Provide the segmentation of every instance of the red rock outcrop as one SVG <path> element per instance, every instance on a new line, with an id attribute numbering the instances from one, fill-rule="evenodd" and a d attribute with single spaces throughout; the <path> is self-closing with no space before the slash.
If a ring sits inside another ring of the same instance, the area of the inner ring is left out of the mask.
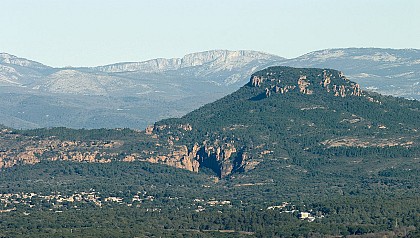
<path id="1" fill-rule="evenodd" d="M 353 89 L 352 93 L 350 94 L 356 96 L 360 96 L 362 95 L 362 91 L 359 84 L 352 84 L 351 88 Z"/>
<path id="2" fill-rule="evenodd" d="M 299 79 L 298 80 L 298 86 L 301 93 L 306 94 L 312 94 L 312 90 L 308 90 L 308 87 L 310 84 L 308 81 L 306 76 L 304 74 L 302 77 L 301 75 Z"/>
<path id="3" fill-rule="evenodd" d="M 265 94 L 267 98 L 271 96 L 271 92 L 270 89 L 266 88 L 265 90 Z"/>
<path id="4" fill-rule="evenodd" d="M 250 81 L 251 85 L 255 87 L 259 87 L 261 84 L 263 80 L 262 78 L 257 76 L 253 76 Z"/>

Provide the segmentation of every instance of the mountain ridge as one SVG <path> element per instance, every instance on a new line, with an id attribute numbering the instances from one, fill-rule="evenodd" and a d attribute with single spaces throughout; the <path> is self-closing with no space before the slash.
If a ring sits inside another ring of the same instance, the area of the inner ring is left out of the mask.
<path id="1" fill-rule="evenodd" d="M 25 58 L 21 58 L 14 55 L 7 53 L 4 52 L 0 53 L 0 63 L 10 64 L 20 66 L 35 68 L 52 68 L 52 67 L 44 65 L 44 64 L 31 60 L 29 60 Z"/>
<path id="2" fill-rule="evenodd" d="M 159 59 L 143 62 L 125 63 L 94 67 L 65 68 L 37 67 L 33 68 L 5 63 L 0 63 L 0 109 L 4 114 L 5 124 L 18 128 L 28 128 L 62 126 L 76 128 L 127 127 L 141 129 L 158 120 L 174 116 L 182 116 L 196 108 L 222 97 L 241 87 L 252 73 L 270 66 L 280 65 L 298 67 L 335 68 L 342 70 L 350 79 L 359 83 L 362 88 L 386 94 L 413 99 L 420 99 L 420 57 L 419 50 L 411 49 L 404 50 L 373 48 L 343 48 L 317 51 L 292 59 L 288 59 L 254 51 L 236 51 L 218 50 L 189 54 L 179 59 Z M 26 105 L 29 100 L 43 105 L 34 109 Z M 10 123 L 13 118 L 19 118 L 15 123 Z M 63 121 L 63 111 L 68 119 Z M 3 54 L 3 58 L 11 57 Z"/>
<path id="3" fill-rule="evenodd" d="M 266 53 L 249 50 L 240 50 L 236 51 L 224 50 L 210 50 L 201 52 L 187 54 L 180 58 L 159 58 L 138 62 L 124 62 L 94 67 L 91 69 L 96 69 L 100 71 L 113 73 L 118 72 L 130 72 L 134 71 L 153 72 L 159 72 L 163 71 L 174 70 L 202 65 L 212 63 L 218 63 L 217 61 L 227 62 L 231 59 L 239 58 L 238 56 L 254 59 L 259 59 L 278 58 L 278 60 L 283 60 L 286 58 Z"/>
<path id="4" fill-rule="evenodd" d="M 31 128 L 40 127 L 63 126 L 81 128 L 121 127 L 142 128 L 159 119 L 170 116 L 179 116 L 211 100 L 221 97 L 241 84 L 243 79 L 256 70 L 275 63 L 279 57 L 251 51 L 232 51 L 220 50 L 187 55 L 182 66 L 181 58 L 176 66 L 184 68 L 177 70 L 169 70 L 175 65 L 160 71 L 153 61 L 134 64 L 146 64 L 146 70 L 108 73 L 91 68 L 48 68 L 43 71 L 35 71 L 30 68 L 23 68 L 5 63 L 0 63 L 0 67 L 12 69 L 0 71 L 0 99 L 1 103 L 0 110 L 4 112 L 4 117 L 9 118 L 3 123 L 16 128 Z M 25 106 L 29 98 L 44 106 L 33 108 Z M 21 120 L 10 123 L 13 118 L 20 118 Z M 72 119 L 63 120 L 64 116 Z M 168 60 L 159 60 L 165 62 Z M 229 65 L 225 64 L 227 60 Z"/>

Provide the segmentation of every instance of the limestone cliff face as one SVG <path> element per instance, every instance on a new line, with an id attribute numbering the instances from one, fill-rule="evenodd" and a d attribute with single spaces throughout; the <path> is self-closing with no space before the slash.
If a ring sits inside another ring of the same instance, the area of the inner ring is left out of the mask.
<path id="1" fill-rule="evenodd" d="M 211 142 L 207 140 L 202 141 L 198 141 L 189 145 L 179 145 L 179 137 L 174 135 L 168 135 L 172 129 L 177 129 L 181 134 L 189 132 L 194 129 L 190 124 L 170 125 L 156 125 L 150 126 L 145 130 L 145 133 L 153 137 L 160 138 L 168 138 L 167 144 L 170 152 L 165 154 L 160 153 L 140 160 L 155 163 L 159 163 L 184 169 L 195 172 L 198 172 L 200 168 L 208 168 L 214 171 L 220 177 L 225 177 L 238 170 L 245 170 L 247 165 L 246 161 L 250 157 L 240 149 L 235 146 L 233 141 L 229 142 L 224 142 L 217 140 Z"/>
<path id="2" fill-rule="evenodd" d="M 164 58 L 155 59 L 142 62 L 131 62 L 108 65 L 96 67 L 95 69 L 104 72 L 110 72 L 114 73 L 119 72 L 128 72 L 137 71 L 153 73 L 186 68 L 191 67 L 206 65 L 211 69 L 220 70 L 227 70 L 243 66 L 255 60 L 282 60 L 283 58 L 269 54 L 255 51 L 239 50 L 240 51 L 218 50 L 208 51 L 188 54 L 181 58 L 164 59 Z"/>
<path id="3" fill-rule="evenodd" d="M 156 125 L 147 129 L 144 133 L 150 138 L 157 138 L 155 148 L 136 153 L 122 155 L 114 151 L 122 146 L 125 143 L 121 141 L 65 141 L 57 139 L 53 137 L 46 139 L 38 139 L 35 137 L 27 137 L 13 133 L 6 130 L 0 131 L 0 143 L 6 150 L 0 150 L 0 169 L 22 164 L 33 164 L 41 162 L 42 160 L 82 162 L 89 163 L 108 163 L 114 161 L 122 161 L 126 162 L 141 161 L 146 161 L 152 163 L 159 163 L 194 172 L 198 172 L 200 168 L 206 167 L 214 171 L 220 177 L 225 177 L 238 170 L 245 170 L 247 166 L 253 164 L 248 162 L 249 156 L 236 147 L 232 142 L 222 142 L 218 140 L 213 142 L 205 141 L 201 141 L 188 146 L 180 144 L 178 136 L 166 135 L 167 131 L 173 129 L 185 134 L 194 129 L 190 124 L 181 124 L 177 126 L 163 125 Z M 24 141 L 20 144 L 16 144 L 15 141 Z"/>
<path id="4" fill-rule="evenodd" d="M 12 167 L 16 165 L 31 164 L 35 164 L 41 162 L 42 160 L 59 161 L 87 162 L 92 163 L 107 163 L 113 161 L 119 160 L 119 154 L 108 151 L 110 149 L 121 146 L 123 142 L 117 141 L 92 141 L 88 142 L 84 141 L 65 141 L 54 138 L 39 139 L 35 137 L 27 137 L 22 135 L 16 134 L 11 131 L 5 130 L 0 130 L 0 145 L 4 146 L 5 149 L 0 149 L 0 169 L 5 168 Z"/>
<path id="5" fill-rule="evenodd" d="M 27 151 L 19 153 L 17 157 L 19 161 L 21 161 L 25 163 L 26 164 L 34 164 L 40 162 L 40 160 L 36 155 L 37 152 L 41 152 L 42 151 L 31 150 L 27 150 Z"/>
<path id="6" fill-rule="evenodd" d="M 153 163 L 159 163 L 196 172 L 198 172 L 200 165 L 197 155 L 201 147 L 197 143 L 189 150 L 187 146 L 176 143 L 179 139 L 178 137 L 169 136 L 168 141 L 162 140 L 155 140 L 159 137 L 156 133 L 172 127 L 165 125 L 155 126 L 148 127 L 144 132 L 147 140 L 151 140 L 156 141 L 156 148 L 131 154 L 117 153 L 118 149 L 125 143 L 122 141 L 64 141 L 53 137 L 45 139 L 39 139 L 35 137 L 26 137 L 21 135 L 15 134 L 11 131 L 5 130 L 0 130 L 0 145 L 9 149 L 4 150 L 0 150 L 0 168 L 6 168 L 21 164 L 33 164 L 41 162 L 41 160 L 82 162 L 93 163 L 108 163 L 112 161 L 122 161 L 126 162 L 141 161 L 145 161 Z M 184 133 L 193 130 L 191 124 L 181 124 L 173 129 L 178 130 Z M 219 153 L 218 157 L 224 158 L 223 152 L 229 156 L 232 152 L 228 149 Z M 22 141 L 22 143 L 16 143 L 16 141 Z"/>
<path id="7" fill-rule="evenodd" d="M 97 67 L 96 69 L 103 72 L 113 72 L 111 73 L 120 72 L 140 71 L 145 72 L 158 72 L 170 70 L 174 70 L 178 69 L 181 63 L 181 59 L 166 59 L 158 58 L 160 59 L 155 59 L 142 62 L 135 62 L 121 63 Z"/>
<path id="8" fill-rule="evenodd" d="M 363 96 L 363 92 L 359 84 L 351 82 L 348 79 L 342 72 L 331 72 L 331 70 L 322 70 L 324 71 L 315 78 L 314 77 L 308 78 L 307 75 L 301 75 L 298 77 L 292 79 L 288 78 L 283 78 L 280 76 L 272 73 L 268 73 L 265 75 L 252 75 L 249 81 L 249 85 L 253 87 L 265 87 L 265 91 L 261 93 L 265 95 L 266 98 L 270 97 L 272 93 L 283 94 L 293 91 L 297 89 L 299 93 L 308 95 L 320 93 L 331 93 L 335 96 L 339 97 L 354 96 Z M 313 85 L 316 83 L 320 85 Z"/>
<path id="9" fill-rule="evenodd" d="M 204 141 L 199 143 L 195 143 L 192 147 L 189 148 L 185 145 L 172 145 L 168 154 L 159 154 L 145 158 L 139 159 L 147 162 L 164 164 L 178 168 L 185 169 L 194 172 L 198 172 L 200 168 L 206 167 L 212 170 L 221 177 L 225 177 L 229 175 L 233 172 L 240 169 L 244 169 L 245 161 L 249 158 L 246 154 L 239 152 L 233 144 L 229 143 L 222 143 L 218 141 L 211 143 Z M 127 159 L 133 160 L 132 157 Z"/>
<path id="10" fill-rule="evenodd" d="M 259 87 L 263 81 L 263 78 L 262 77 L 254 76 L 252 76 L 250 81 L 251 85 L 255 87 Z"/>
<path id="11" fill-rule="evenodd" d="M 307 79 L 306 75 L 302 75 L 298 80 L 298 85 L 300 92 L 300 93 L 305 94 L 312 94 L 312 90 L 308 89 L 309 85 L 310 85 L 310 83 Z"/>
<path id="12" fill-rule="evenodd" d="M 201 166 L 210 168 L 214 171 L 221 177 L 225 177 L 232 173 L 236 168 L 237 170 L 238 156 L 234 154 L 238 151 L 233 144 L 227 143 L 221 143 L 217 141 L 212 144 L 206 143 L 202 145 L 200 149 L 198 149 L 197 154 L 195 158 L 199 162 Z"/>
<path id="13" fill-rule="evenodd" d="M 36 137 L 28 137 L 5 130 L 0 131 L 0 144 L 7 150 L 0 150 L 0 169 L 22 164 L 33 164 L 41 162 L 42 160 L 59 161 L 85 162 L 90 163 L 108 163 L 114 161 L 122 161 L 126 162 L 141 161 L 146 161 L 152 163 L 159 163 L 194 172 L 198 172 L 202 168 L 208 168 L 212 170 L 220 177 L 225 177 L 236 171 L 249 167 L 253 164 L 248 162 L 250 157 L 232 142 L 223 142 L 218 140 L 211 142 L 207 140 L 185 145 L 179 142 L 180 138 L 176 135 L 168 135 L 168 131 L 175 130 L 182 134 L 190 132 L 194 128 L 189 124 L 180 124 L 178 125 L 157 125 L 151 126 L 143 132 L 146 137 L 156 139 L 155 148 L 150 149 L 129 154 L 118 153 L 119 149 L 125 143 L 122 141 L 70 141 L 60 140 L 54 137 L 43 139 L 39 139 Z M 23 141 L 17 144 L 16 141 Z"/>
<path id="14" fill-rule="evenodd" d="M 195 161 L 195 156 L 193 152 L 188 150 L 186 146 L 177 146 L 172 149 L 171 152 L 165 155 L 161 155 L 153 156 L 145 159 L 143 160 L 148 162 L 155 163 L 159 163 L 174 167 L 188 170 L 194 172 L 198 172 L 200 164 L 196 159 Z"/>

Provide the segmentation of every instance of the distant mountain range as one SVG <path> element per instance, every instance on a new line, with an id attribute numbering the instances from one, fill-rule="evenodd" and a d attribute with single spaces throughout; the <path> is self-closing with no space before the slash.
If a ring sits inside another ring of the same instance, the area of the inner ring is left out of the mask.
<path id="1" fill-rule="evenodd" d="M 286 59 L 276 56 L 253 51 L 229 51 L 220 50 L 190 54 L 180 59 L 158 59 L 136 63 L 121 63 L 91 68 L 54 68 L 4 53 L 0 55 L 0 109 L 2 113 L 0 117 L 0 122 L 6 125 L 17 128 L 28 128 L 62 126 L 76 128 L 113 128 L 117 127 L 144 128 L 148 125 L 160 119 L 175 116 L 180 116 L 198 107 L 215 100 L 239 88 L 250 74 L 259 69 L 281 62 Z"/>
<path id="2" fill-rule="evenodd" d="M 420 100 L 420 50 L 408 49 L 404 50 L 364 48 L 351 48 L 316 51 L 293 59 L 288 59 L 273 55 L 254 51 L 238 51 L 216 50 L 190 54 L 182 58 L 168 59 L 156 59 L 143 62 L 129 62 L 95 67 L 65 68 L 53 68 L 40 63 L 4 53 L 0 55 L 0 123 L 16 128 L 29 128 L 62 126 L 76 128 L 106 128 L 125 127 L 142 129 L 160 119 L 181 116 L 205 104 L 213 101 L 235 91 L 249 80 L 249 75 L 268 66 L 283 65 L 302 67 L 335 68 L 345 72 L 351 80 L 358 82 L 363 88 L 386 94 Z"/>

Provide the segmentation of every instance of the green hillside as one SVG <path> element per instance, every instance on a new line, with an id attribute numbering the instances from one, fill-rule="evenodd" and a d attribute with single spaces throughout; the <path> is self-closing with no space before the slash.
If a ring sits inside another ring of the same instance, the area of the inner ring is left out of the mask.
<path id="1" fill-rule="evenodd" d="M 352 95 L 356 84 L 348 80 L 337 71 L 318 69 L 302 69 L 283 67 L 272 67 L 257 73 L 251 77 L 263 78 L 263 82 L 256 87 L 249 83 L 236 92 L 213 103 L 207 105 L 179 119 L 169 119 L 156 123 L 157 133 L 162 137 L 180 137 L 177 143 L 186 145 L 191 148 L 194 143 L 222 148 L 235 147 L 236 153 L 225 160 L 217 160 L 212 150 L 210 156 L 202 154 L 203 166 L 207 164 L 221 177 L 237 170 L 247 170 L 246 163 L 257 163 L 272 160 L 288 160 L 301 165 L 309 165 L 305 169 L 316 172 L 323 168 L 310 168 L 314 164 L 332 163 L 342 157 L 363 159 L 363 163 L 354 166 L 360 166 L 364 163 L 370 163 L 378 159 L 405 157 L 415 158 L 419 156 L 420 102 L 384 96 L 368 92 L 361 92 L 360 96 Z M 307 89 L 310 94 L 299 92 L 298 79 L 302 76 L 306 76 Z M 345 87 L 345 97 L 335 95 L 334 88 Z M 191 125 L 192 131 L 179 130 L 180 125 Z M 233 169 L 223 171 L 223 166 L 229 163 L 233 164 Z M 330 79 L 330 83 L 324 87 L 325 75 Z M 279 88 L 289 88 L 288 92 L 281 93 Z M 248 154 L 243 162 L 242 154 Z M 205 160 L 214 160 L 211 164 Z M 268 89 L 270 96 L 265 95 Z"/>

